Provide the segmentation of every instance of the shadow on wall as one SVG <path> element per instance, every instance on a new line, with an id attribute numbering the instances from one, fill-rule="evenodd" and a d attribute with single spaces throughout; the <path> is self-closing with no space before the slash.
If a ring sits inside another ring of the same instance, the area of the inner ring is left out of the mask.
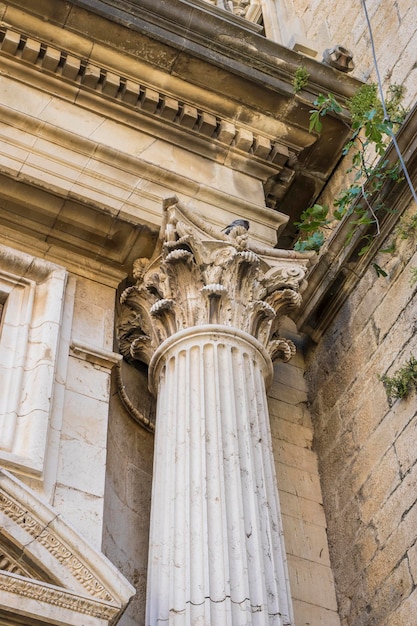
<path id="1" fill-rule="evenodd" d="M 112 379 L 112 390 L 110 404 L 107 455 L 106 485 L 104 507 L 103 551 L 106 555 L 136 588 L 137 592 L 119 622 L 119 626 L 144 626 L 145 620 L 146 579 L 151 496 L 154 436 L 142 427 L 128 414 L 121 401 L 117 389 L 115 370 Z M 145 385 L 142 392 L 148 393 Z"/>

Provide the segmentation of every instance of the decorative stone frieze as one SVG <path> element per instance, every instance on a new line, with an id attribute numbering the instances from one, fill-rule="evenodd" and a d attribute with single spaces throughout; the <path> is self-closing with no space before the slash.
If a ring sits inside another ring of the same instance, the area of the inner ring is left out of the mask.
<path id="1" fill-rule="evenodd" d="M 134 592 L 133 588 L 101 553 L 95 551 L 87 541 L 65 522 L 57 512 L 36 496 L 34 492 L 5 470 L 0 470 L 0 610 L 26 617 L 27 623 L 32 623 L 32 618 L 47 623 L 63 623 L 63 610 L 70 624 L 85 623 L 80 615 L 90 616 L 84 621 L 92 626 L 105 626 L 115 621 Z"/>
<path id="2" fill-rule="evenodd" d="M 1 512 L 14 522 L 46 549 L 51 555 L 70 570 L 72 574 L 81 584 L 85 591 L 95 597 L 110 602 L 115 600 L 110 593 L 73 551 L 70 546 L 66 545 L 56 534 L 52 529 L 44 526 L 41 521 L 31 514 L 16 501 L 3 492 L 0 492 L 0 508 Z"/>
<path id="3" fill-rule="evenodd" d="M 296 310 L 301 302 L 300 288 L 303 284 L 306 268 L 310 263 L 309 256 L 287 251 L 269 250 L 250 245 L 247 231 L 241 226 L 233 227 L 228 235 L 217 232 L 174 198 L 165 201 L 164 216 L 159 242 L 152 259 L 139 259 L 135 262 L 133 274 L 137 283 L 124 290 L 121 297 L 123 311 L 118 330 L 120 350 L 127 360 L 138 360 L 148 364 L 158 346 L 175 333 L 186 328 L 208 324 L 220 324 L 241 330 L 256 338 L 272 357 L 287 361 L 294 354 L 294 348 L 291 342 L 278 336 L 281 317 Z"/>
<path id="4" fill-rule="evenodd" d="M 31 577 L 31 574 L 27 568 L 26 568 L 5 550 L 3 546 L 0 546 L 0 571 L 5 571 L 11 573 L 17 574 L 21 576 Z"/>
<path id="5" fill-rule="evenodd" d="M 17 575 L 0 573 L 0 589 L 3 594 L 9 593 L 14 595 L 50 605 L 82 614 L 98 618 L 101 620 L 111 621 L 118 615 L 119 611 L 118 607 L 112 606 L 97 602 L 92 599 L 74 594 L 58 588 L 27 579 L 21 579 Z"/>

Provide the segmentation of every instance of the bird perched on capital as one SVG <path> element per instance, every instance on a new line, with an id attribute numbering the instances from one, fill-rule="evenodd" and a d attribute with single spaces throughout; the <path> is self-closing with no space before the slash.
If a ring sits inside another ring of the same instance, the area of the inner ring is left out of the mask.
<path id="1" fill-rule="evenodd" d="M 238 227 L 242 227 L 246 230 L 249 230 L 250 225 L 248 220 L 241 219 L 237 219 L 223 229 L 221 230 L 227 235 L 230 233 L 233 228 Z"/>

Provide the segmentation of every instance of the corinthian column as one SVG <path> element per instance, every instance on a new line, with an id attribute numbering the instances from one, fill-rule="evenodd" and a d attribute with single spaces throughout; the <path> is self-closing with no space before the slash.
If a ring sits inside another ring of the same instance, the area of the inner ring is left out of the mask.
<path id="1" fill-rule="evenodd" d="M 266 386 L 272 377 L 272 357 L 288 361 L 294 353 L 294 345 L 278 335 L 281 317 L 300 304 L 299 289 L 308 260 L 305 256 L 271 250 L 249 249 L 246 230 L 238 226 L 227 235 L 216 233 L 174 200 L 166 204 L 159 245 L 152 260 L 138 260 L 135 266 L 136 285 L 126 289 L 121 298 L 125 311 L 119 334 L 121 349 L 127 359 L 149 363 L 150 389 L 157 397 L 154 469 L 149 553 L 146 625 L 201 626 L 293 625 L 291 602 L 266 399 Z"/>

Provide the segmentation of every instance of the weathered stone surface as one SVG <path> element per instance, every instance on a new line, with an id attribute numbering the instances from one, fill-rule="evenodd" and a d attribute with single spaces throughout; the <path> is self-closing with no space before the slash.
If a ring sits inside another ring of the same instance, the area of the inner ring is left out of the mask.
<path id="1" fill-rule="evenodd" d="M 315 446 L 319 454 L 319 462 L 329 529 L 330 552 L 334 567 L 342 624 L 360 626 L 390 623 L 388 615 L 395 621 L 396 615 L 406 613 L 412 586 L 408 564 L 412 568 L 415 539 L 415 479 L 416 455 L 413 443 L 415 405 L 413 397 L 388 407 L 385 391 L 377 376 L 392 364 L 389 374 L 396 370 L 396 357 L 408 345 L 408 352 L 413 350 L 411 291 L 406 289 L 407 267 L 394 276 L 395 284 L 384 289 L 365 275 L 363 285 L 359 284 L 359 295 L 365 284 L 370 318 L 365 317 L 366 303 L 359 305 L 353 318 L 356 324 L 364 324 L 356 328 L 358 339 L 368 328 L 373 341 L 362 345 L 359 351 L 355 348 L 355 339 L 350 339 L 349 333 L 353 333 L 353 323 L 346 314 L 353 305 L 349 302 L 315 354 L 316 360 L 310 360 L 309 382 L 319 381 L 318 393 L 310 395 L 313 409 L 313 421 L 316 425 Z M 348 373 L 356 371 L 357 376 L 351 387 L 332 372 L 339 367 Z M 389 333 L 381 328 L 376 334 L 372 328 L 374 317 L 392 327 Z M 395 285 L 404 286 L 404 297 L 395 298 Z M 345 345 L 352 347 L 341 357 Z M 390 320 L 384 314 L 385 306 L 389 312 Z M 328 351 L 332 350 L 329 368 Z M 346 334 L 346 321 L 351 330 Z M 331 391 L 331 403 L 328 397 L 329 386 Z M 353 294 L 352 301 L 360 296 Z"/>
<path id="2" fill-rule="evenodd" d="M 123 616 L 123 626 L 136 626 L 145 622 L 146 579 L 150 514 L 153 455 L 153 435 L 142 428 L 129 416 L 121 403 L 114 380 L 111 393 L 107 462 L 107 477 L 104 504 L 103 551 L 124 574 L 136 589 L 136 594 Z M 133 487 L 138 484 L 138 491 Z"/>

